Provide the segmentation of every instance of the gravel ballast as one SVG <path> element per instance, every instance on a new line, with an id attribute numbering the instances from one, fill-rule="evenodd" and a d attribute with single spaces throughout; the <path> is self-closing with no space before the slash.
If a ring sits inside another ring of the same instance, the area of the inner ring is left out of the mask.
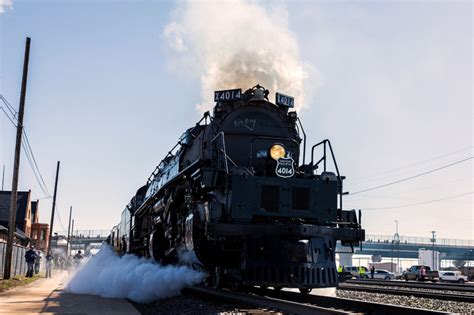
<path id="1" fill-rule="evenodd" d="M 241 315 L 250 314 L 283 314 L 280 312 L 259 308 L 253 306 L 231 303 L 219 303 L 187 295 L 183 295 L 175 297 L 168 298 L 145 304 L 133 303 L 139 312 L 146 315 L 150 314 L 169 314 L 173 315 L 182 314 L 192 315 L 219 314 L 237 314 Z"/>
<path id="2" fill-rule="evenodd" d="M 336 290 L 337 297 L 367 301 L 371 302 L 388 304 L 405 306 L 417 308 L 427 309 L 453 313 L 471 314 L 474 309 L 474 303 L 469 303 L 450 301 L 432 299 L 409 296 L 405 296 L 358 291 L 348 290 Z"/>

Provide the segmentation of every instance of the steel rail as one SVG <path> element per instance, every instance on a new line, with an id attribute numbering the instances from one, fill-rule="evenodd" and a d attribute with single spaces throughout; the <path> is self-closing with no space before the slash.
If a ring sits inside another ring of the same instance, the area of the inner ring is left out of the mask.
<path id="1" fill-rule="evenodd" d="M 353 315 L 354 312 L 359 313 L 375 315 L 384 314 L 392 315 L 407 314 L 448 314 L 448 313 L 439 311 L 402 306 L 396 305 L 371 302 L 359 300 L 336 297 L 324 296 L 310 294 L 304 295 L 296 292 L 286 291 L 277 291 L 266 289 L 268 290 L 258 290 L 264 295 L 285 300 L 302 303 L 308 303 L 322 307 L 343 309 L 346 310 L 350 310 Z"/>
<path id="2" fill-rule="evenodd" d="M 470 303 L 474 303 L 474 296 L 465 294 L 452 294 L 443 292 L 427 291 L 418 291 L 407 289 L 385 288 L 378 287 L 374 286 L 358 285 L 353 285 L 350 284 L 346 285 L 338 286 L 338 290 L 345 290 L 360 291 L 385 294 L 398 295 L 410 296 L 441 300 L 446 300 L 462 302 Z"/>
<path id="3" fill-rule="evenodd" d="M 297 302 L 270 297 L 258 296 L 259 295 L 241 293 L 225 290 L 194 286 L 183 289 L 183 294 L 187 294 L 213 300 L 220 302 L 225 301 L 235 303 L 240 303 L 246 305 L 252 305 L 268 309 L 272 309 L 292 314 L 302 314 L 306 315 L 317 314 L 354 314 L 353 312 L 349 311 L 334 309 L 307 304 L 302 304 Z"/>
<path id="4" fill-rule="evenodd" d="M 394 286 L 412 288 L 428 289 L 437 290 L 448 290 L 453 291 L 472 292 L 474 295 L 474 285 L 464 284 L 438 283 L 427 283 L 411 282 L 401 281 L 375 280 L 369 279 L 367 280 L 347 280 L 341 285 L 350 284 L 358 284 L 372 286 Z"/>

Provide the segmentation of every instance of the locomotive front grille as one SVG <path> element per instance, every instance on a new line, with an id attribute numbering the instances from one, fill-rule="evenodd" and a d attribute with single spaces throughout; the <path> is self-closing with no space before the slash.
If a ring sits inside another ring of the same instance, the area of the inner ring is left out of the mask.
<path id="1" fill-rule="evenodd" d="M 310 208 L 310 197 L 309 188 L 305 187 L 293 187 L 292 190 L 292 208 L 296 210 L 309 210 Z"/>
<path id="2" fill-rule="evenodd" d="M 278 212 L 280 204 L 280 188 L 279 186 L 271 185 L 262 185 L 261 188 L 261 203 L 260 207 L 265 210 L 271 212 Z"/>

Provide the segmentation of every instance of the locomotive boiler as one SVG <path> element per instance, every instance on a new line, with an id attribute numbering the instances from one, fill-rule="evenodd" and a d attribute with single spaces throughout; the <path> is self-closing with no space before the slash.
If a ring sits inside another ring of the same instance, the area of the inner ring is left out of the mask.
<path id="1" fill-rule="evenodd" d="M 356 210 L 342 210 L 343 183 L 331 144 L 327 139 L 306 149 L 306 137 L 302 124 L 293 108 L 294 98 L 276 92 L 275 103 L 268 102 L 268 90 L 259 85 L 243 92 L 239 89 L 216 91 L 213 113 L 206 112 L 198 123 L 184 132 L 177 143 L 159 164 L 143 186 L 139 188 L 123 212 L 120 223 L 112 229 L 109 241 L 118 251 L 151 258 L 162 264 L 184 263 L 209 273 L 206 284 L 213 287 L 251 285 L 299 288 L 301 292 L 309 292 L 312 288 L 337 286 L 337 274 L 335 262 L 336 244 L 339 240 L 343 247 L 352 249 L 365 238 Z"/>

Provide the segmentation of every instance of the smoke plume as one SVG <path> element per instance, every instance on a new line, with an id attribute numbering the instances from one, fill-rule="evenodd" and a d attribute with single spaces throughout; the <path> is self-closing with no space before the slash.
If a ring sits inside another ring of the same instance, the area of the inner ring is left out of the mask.
<path id="1" fill-rule="evenodd" d="M 4 12 L 8 8 L 12 8 L 13 4 L 12 0 L 0 0 L 0 14 Z"/>
<path id="2" fill-rule="evenodd" d="M 184 266 L 161 266 L 147 259 L 128 254 L 121 257 L 117 256 L 113 250 L 108 246 L 104 245 L 99 252 L 77 271 L 68 284 L 66 290 L 78 294 L 88 294 L 97 295 L 108 298 L 127 298 L 134 301 L 142 303 L 150 302 L 162 298 L 179 295 L 182 288 L 200 283 L 204 279 L 204 274 Z"/>
<path id="3" fill-rule="evenodd" d="M 171 52 L 172 64 L 180 70 L 200 78 L 201 83 L 202 103 L 197 106 L 201 110 L 207 110 L 213 106 L 213 90 L 239 88 L 244 90 L 259 83 L 270 90 L 271 102 L 276 91 L 294 96 L 297 108 L 304 107 L 305 98 L 303 85 L 308 76 L 308 70 L 300 59 L 298 45 L 295 35 L 289 30 L 287 10 L 282 6 L 261 5 L 243 0 L 230 0 L 232 1 L 208 2 L 189 1 L 179 4 L 172 17 L 172 21 L 164 28 L 163 36 Z"/>

